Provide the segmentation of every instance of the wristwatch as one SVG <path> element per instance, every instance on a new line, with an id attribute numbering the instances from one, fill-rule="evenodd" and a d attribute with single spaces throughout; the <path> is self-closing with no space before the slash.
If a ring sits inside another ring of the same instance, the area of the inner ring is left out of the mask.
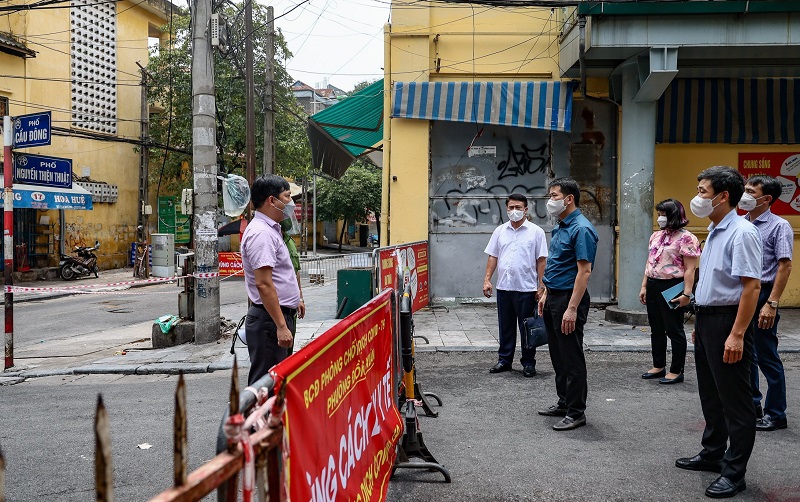
<path id="1" fill-rule="evenodd" d="M 770 305 L 773 308 L 777 309 L 778 307 L 779 302 L 777 301 L 772 301 L 768 300 L 766 303 Z"/>
<path id="2" fill-rule="evenodd" d="M 691 294 L 687 294 L 684 292 L 677 296 L 685 296 L 691 300 L 693 300 L 694 299 L 694 295 L 690 293 Z"/>

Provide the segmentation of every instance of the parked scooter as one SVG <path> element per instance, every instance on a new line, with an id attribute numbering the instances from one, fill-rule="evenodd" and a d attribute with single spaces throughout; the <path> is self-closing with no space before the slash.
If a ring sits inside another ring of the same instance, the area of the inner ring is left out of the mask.
<path id="1" fill-rule="evenodd" d="M 93 252 L 99 248 L 99 241 L 96 241 L 95 246 L 91 247 L 86 247 L 76 246 L 75 249 L 77 256 L 62 254 L 59 266 L 59 273 L 61 278 L 65 280 L 69 280 L 84 276 L 87 276 L 93 273 L 95 277 L 99 277 L 99 270 L 97 266 L 97 257 Z"/>

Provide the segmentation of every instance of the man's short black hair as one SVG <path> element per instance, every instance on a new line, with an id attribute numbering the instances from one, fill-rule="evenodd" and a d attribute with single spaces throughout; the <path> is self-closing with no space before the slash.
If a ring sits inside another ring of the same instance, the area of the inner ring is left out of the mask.
<path id="1" fill-rule="evenodd" d="M 729 192 L 729 201 L 731 207 L 736 207 L 741 199 L 744 192 L 745 181 L 743 176 L 739 171 L 727 166 L 713 166 L 701 172 L 697 177 L 698 181 L 708 180 L 713 188 L 715 196 L 725 191 Z"/>
<path id="2" fill-rule="evenodd" d="M 526 196 L 522 194 L 517 193 L 513 193 L 508 196 L 508 197 L 506 201 L 506 206 L 508 206 L 509 202 L 513 200 L 516 201 L 523 202 L 525 207 L 527 208 L 528 206 L 528 201 Z"/>
<path id="3" fill-rule="evenodd" d="M 564 177 L 553 180 L 548 186 L 548 190 L 554 187 L 559 186 L 561 193 L 565 196 L 570 195 L 574 196 L 575 206 L 579 208 L 580 200 L 580 188 L 578 184 L 574 179 L 567 177 Z"/>
<path id="4" fill-rule="evenodd" d="M 746 184 L 756 187 L 760 187 L 763 194 L 772 196 L 772 199 L 769 204 L 771 205 L 778 199 L 782 192 L 782 187 L 779 181 L 773 177 L 765 175 L 756 175 L 747 179 Z"/>
<path id="5" fill-rule="evenodd" d="M 290 189 L 289 183 L 283 178 L 277 175 L 271 174 L 264 174 L 255 180 L 251 189 L 251 200 L 255 209 L 259 209 L 269 197 L 277 197 L 283 192 Z"/>
<path id="6" fill-rule="evenodd" d="M 676 230 L 685 227 L 688 223 L 683 205 L 677 199 L 667 199 L 660 202 L 656 205 L 656 211 L 660 211 L 664 212 L 667 219 L 666 229 Z"/>

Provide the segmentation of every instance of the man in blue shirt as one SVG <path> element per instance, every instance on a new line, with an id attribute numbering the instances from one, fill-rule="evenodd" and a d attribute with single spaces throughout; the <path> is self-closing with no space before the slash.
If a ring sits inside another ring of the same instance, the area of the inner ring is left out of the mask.
<path id="1" fill-rule="evenodd" d="M 549 184 L 547 208 L 549 214 L 558 218 L 559 222 L 551 232 L 551 240 L 543 280 L 546 290 L 540 297 L 538 305 L 539 313 L 543 316 L 548 337 L 549 351 L 554 369 L 558 402 L 547 409 L 539 411 L 539 415 L 564 417 L 553 426 L 554 430 L 571 430 L 586 424 L 585 413 L 588 387 L 586 365 L 583 349 L 583 328 L 587 320 L 590 301 L 587 287 L 596 253 L 598 236 L 593 226 L 578 208 L 580 201 L 580 189 L 578 183 L 570 178 L 559 178 Z"/>
<path id="2" fill-rule="evenodd" d="M 761 288 L 755 315 L 753 319 L 754 331 L 754 355 L 751 370 L 751 382 L 758 420 L 756 426 L 757 431 L 772 431 L 787 428 L 786 410 L 787 404 L 784 368 L 777 349 L 778 345 L 777 329 L 779 320 L 778 305 L 791 273 L 794 235 L 791 225 L 784 219 L 772 213 L 770 207 L 781 195 L 782 187 L 777 178 L 758 174 L 749 178 L 739 208 L 748 211 L 746 218 L 755 225 L 761 237 L 763 251 Z M 762 394 L 759 389 L 759 368 L 763 372 L 767 383 L 766 398 L 763 409 L 761 404 Z"/>
<path id="3" fill-rule="evenodd" d="M 756 429 L 756 416 L 750 381 L 750 373 L 753 355 L 753 330 L 752 321 L 759 295 L 762 270 L 762 247 L 758 231 L 752 223 L 738 216 L 735 209 L 745 190 L 744 176 L 730 167 L 717 166 L 706 169 L 698 175 L 697 196 L 691 201 L 691 209 L 695 216 L 710 219 L 709 232 L 700 260 L 700 272 L 696 292 L 696 322 L 692 337 L 694 343 L 698 390 L 706 425 L 701 442 L 703 449 L 693 457 L 676 459 L 675 465 L 682 469 L 717 472 L 721 475 L 707 487 L 705 494 L 713 498 L 729 498 L 746 488 L 745 479 L 746 467 L 754 445 Z"/>

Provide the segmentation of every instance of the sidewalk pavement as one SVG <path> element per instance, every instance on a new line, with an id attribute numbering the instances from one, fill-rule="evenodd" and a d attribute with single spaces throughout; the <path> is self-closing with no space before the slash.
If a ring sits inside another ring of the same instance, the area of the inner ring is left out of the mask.
<path id="1" fill-rule="evenodd" d="M 191 343 L 163 349 L 153 349 L 150 342 L 152 322 L 148 321 L 110 330 L 94 332 L 60 342 L 66 345 L 80 343 L 88 347 L 105 347 L 97 351 L 72 357 L 50 357 L 36 344 L 17 348 L 26 352 L 25 363 L 0 372 L 0 385 L 15 384 L 34 377 L 77 374 L 157 374 L 200 373 L 231 369 L 234 355 L 230 353 L 232 332 L 225 333 L 217 343 L 198 345 Z M 480 302 L 446 305 L 433 305 L 414 313 L 416 351 L 464 352 L 475 351 L 496 351 L 498 347 L 498 324 L 495 303 Z M 587 351 L 650 351 L 650 331 L 648 326 L 621 325 L 605 321 L 603 308 L 591 308 L 585 330 L 584 346 Z M 298 322 L 295 347 L 302 347 L 338 322 L 335 318 L 337 290 L 334 282 L 323 285 L 304 285 L 304 295 L 310 308 L 307 318 Z M 61 281 L 43 281 L 15 284 L 22 287 L 55 288 L 67 286 L 87 286 L 120 283 L 134 283 L 114 286 L 121 289 L 148 285 L 134 279 L 130 268 L 102 272 L 100 277 L 69 282 Z M 800 352 L 800 309 L 782 309 L 779 336 L 781 352 Z M 73 294 L 70 290 L 54 290 L 44 292 L 21 292 L 14 295 L 14 302 L 40 301 Z M 249 368 L 247 348 L 237 342 L 235 352 L 239 368 Z M 226 305 L 221 314 L 244 311 L 243 305 Z M 691 334 L 692 324 L 690 319 L 686 325 L 687 336 Z"/>

